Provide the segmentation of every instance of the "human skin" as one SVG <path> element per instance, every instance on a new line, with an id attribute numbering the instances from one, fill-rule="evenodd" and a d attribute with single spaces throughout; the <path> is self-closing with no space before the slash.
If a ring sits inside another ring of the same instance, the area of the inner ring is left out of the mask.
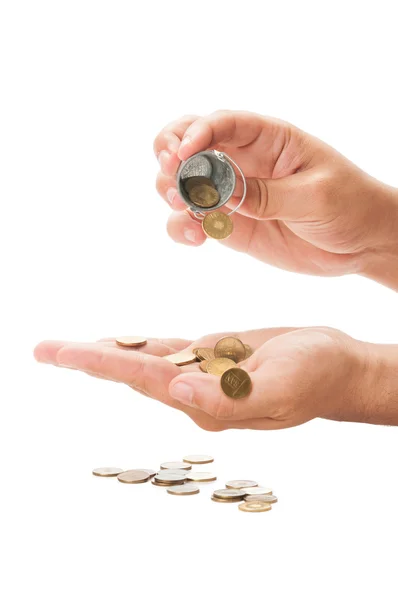
<path id="1" fill-rule="evenodd" d="M 262 261 L 287 270 L 316 275 L 336 276 L 346 274 L 360 274 L 398 291 L 398 190 L 369 176 L 327 144 L 288 123 L 248 112 L 234 111 L 218 111 L 206 117 L 186 116 L 168 125 L 156 137 L 154 148 L 161 170 L 157 179 L 157 190 L 173 209 L 168 225 L 168 232 L 175 241 L 193 246 L 200 246 L 206 238 L 200 223 L 190 216 L 176 188 L 176 173 L 181 162 L 199 151 L 214 148 L 229 154 L 239 165 L 247 178 L 248 191 L 246 200 L 238 212 L 233 215 L 234 231 L 230 238 L 221 242 L 232 249 L 246 253 Z M 238 178 L 236 190 L 227 207 L 236 208 L 242 193 L 242 181 Z"/>
<path id="2" fill-rule="evenodd" d="M 85 344 L 56 341 L 43 341 L 35 348 L 35 357 L 40 362 L 82 371 L 90 375 L 124 383 L 143 394 L 184 412 L 202 428 L 213 432 L 231 428 L 244 429 L 280 429 L 298 425 L 317 417 L 336 420 L 398 425 L 398 346 L 368 344 L 354 339 L 339 331 L 325 327 L 266 329 L 236 333 L 221 333 L 210 335 L 195 341 L 172 339 L 165 340 L 151 339 L 140 349 L 119 348 L 113 338 Z M 222 392 L 219 377 L 201 372 L 197 363 L 179 367 L 163 359 L 165 355 L 197 347 L 213 347 L 223 335 L 235 335 L 254 349 L 253 355 L 241 364 L 251 377 L 253 389 L 246 398 L 238 400 L 231 399 Z"/>

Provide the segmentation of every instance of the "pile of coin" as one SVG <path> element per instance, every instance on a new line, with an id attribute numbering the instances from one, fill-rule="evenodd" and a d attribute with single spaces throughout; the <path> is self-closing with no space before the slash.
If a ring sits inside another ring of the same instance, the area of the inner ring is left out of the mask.
<path id="1" fill-rule="evenodd" d="M 250 375 L 244 370 L 236 365 L 250 357 L 253 352 L 249 345 L 245 344 L 235 337 L 227 336 L 220 339 L 214 348 L 199 347 L 192 350 L 184 351 L 164 357 L 179 366 L 201 361 L 199 366 L 202 371 L 221 378 L 221 387 L 224 393 L 228 396 L 235 399 L 242 399 L 250 393 L 252 385 Z"/>
<path id="2" fill-rule="evenodd" d="M 211 179 L 203 176 L 193 176 L 184 180 L 183 184 L 190 200 L 194 205 L 200 208 L 210 209 L 218 204 L 220 200 L 220 196 L 214 183 Z M 202 228 L 207 236 L 217 240 L 225 239 L 231 235 L 233 231 L 233 223 L 230 217 L 226 214 L 219 211 L 213 211 L 207 213 L 203 219 L 202 224 Z"/>
<path id="3" fill-rule="evenodd" d="M 214 348 L 199 347 L 192 350 L 185 350 L 163 357 L 169 361 L 176 365 L 181 366 L 200 361 L 200 366 L 201 371 L 221 377 L 221 388 L 226 395 L 234 399 L 240 399 L 245 397 L 250 393 L 252 385 L 251 379 L 248 373 L 237 365 L 251 356 L 253 352 L 249 345 L 245 344 L 236 337 L 227 336 L 220 339 L 217 343 Z M 147 343 L 147 339 L 141 336 L 121 336 L 116 339 L 116 344 L 121 347 L 129 348 L 127 347 L 135 348 L 143 346 Z"/>
<path id="4" fill-rule="evenodd" d="M 127 484 L 137 484 L 151 481 L 153 485 L 165 488 L 169 494 L 179 496 L 189 496 L 198 494 L 200 490 L 197 484 L 214 481 L 218 478 L 211 472 L 192 472 L 192 465 L 200 465 L 212 463 L 214 459 L 207 455 L 190 455 L 183 458 L 183 461 L 167 462 L 161 464 L 158 471 L 150 469 L 139 469 L 125 470 L 115 467 L 103 467 L 92 470 L 93 475 L 106 478 L 117 477 L 119 482 Z M 211 497 L 212 501 L 222 503 L 229 503 L 240 502 L 238 508 L 245 512 L 265 512 L 271 510 L 271 504 L 277 502 L 277 497 L 273 495 L 272 489 L 265 487 L 260 487 L 256 481 L 250 480 L 232 480 L 225 483 L 225 489 L 215 490 Z"/>

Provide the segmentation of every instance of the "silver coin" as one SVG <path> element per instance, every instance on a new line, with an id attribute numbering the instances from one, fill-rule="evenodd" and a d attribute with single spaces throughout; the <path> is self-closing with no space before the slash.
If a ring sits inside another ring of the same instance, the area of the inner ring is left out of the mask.
<path id="1" fill-rule="evenodd" d="M 208 455 L 188 455 L 183 458 L 183 461 L 187 463 L 196 464 L 206 464 L 214 462 L 214 458 Z"/>
<path id="2" fill-rule="evenodd" d="M 191 481 L 200 482 L 208 482 L 215 481 L 217 478 L 213 473 L 209 472 L 188 472 L 186 476 L 187 480 Z"/>
<path id="3" fill-rule="evenodd" d="M 250 496 L 265 495 L 272 494 L 272 490 L 271 488 L 261 487 L 255 486 L 257 487 L 248 487 L 241 490 L 243 492 L 247 495 Z"/>
<path id="4" fill-rule="evenodd" d="M 173 481 L 163 482 L 158 482 L 154 479 L 152 479 L 151 482 L 153 485 L 165 488 L 172 486 L 182 485 L 185 483 L 185 479 Z"/>
<path id="5" fill-rule="evenodd" d="M 216 498 L 225 499 L 242 499 L 245 497 L 245 493 L 243 490 L 231 489 L 221 489 L 214 491 L 213 494 Z"/>
<path id="6" fill-rule="evenodd" d="M 99 477 L 115 477 L 124 471 L 124 469 L 122 469 L 114 467 L 104 467 L 100 468 L 97 468 L 92 471 L 92 474 Z"/>
<path id="7" fill-rule="evenodd" d="M 164 476 L 162 472 L 161 472 L 154 476 L 154 480 L 159 483 L 165 482 L 184 481 L 186 477 L 186 475 L 182 475 L 177 473 L 166 473 Z"/>
<path id="8" fill-rule="evenodd" d="M 279 500 L 278 499 L 275 495 L 271 494 L 261 494 L 257 495 L 247 496 L 245 498 L 245 502 L 249 502 L 247 503 L 258 501 L 263 501 L 271 504 L 275 503 Z"/>
<path id="9" fill-rule="evenodd" d="M 160 465 L 160 469 L 163 470 L 167 469 L 170 470 L 180 469 L 187 470 L 191 470 L 193 466 L 189 464 L 181 461 L 176 461 L 174 462 L 165 462 Z"/>
<path id="10" fill-rule="evenodd" d="M 258 486 L 258 484 L 256 481 L 248 480 L 231 480 L 226 483 L 226 487 L 229 488 L 235 489 L 239 489 Z"/>
<path id="11" fill-rule="evenodd" d="M 185 484 L 183 485 L 177 485 L 170 488 L 167 488 L 167 492 L 170 494 L 175 495 L 192 495 L 196 494 L 200 492 L 199 488 L 195 485 L 191 484 Z"/>
<path id="12" fill-rule="evenodd" d="M 185 478 L 188 474 L 189 472 L 185 470 L 181 469 L 162 469 L 157 473 L 163 476 L 167 475 L 168 474 L 174 474 L 183 476 Z"/>

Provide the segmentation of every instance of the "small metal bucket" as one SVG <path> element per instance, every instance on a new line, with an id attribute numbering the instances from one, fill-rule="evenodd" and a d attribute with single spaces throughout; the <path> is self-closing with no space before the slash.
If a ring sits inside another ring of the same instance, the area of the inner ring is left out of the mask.
<path id="1" fill-rule="evenodd" d="M 181 164 L 177 174 L 177 187 L 180 195 L 191 211 L 197 216 L 217 210 L 228 202 L 234 191 L 236 184 L 236 174 L 233 165 L 237 168 L 243 178 L 244 188 L 244 192 L 241 200 L 239 204 L 230 214 L 236 211 L 244 201 L 246 193 L 246 184 L 244 176 L 237 164 L 228 156 L 216 150 L 203 151 L 194 155 Z M 207 208 L 199 207 L 191 201 L 185 187 L 185 180 L 195 176 L 201 176 L 206 177 L 212 180 L 219 194 L 220 198 L 219 202 L 214 206 Z"/>

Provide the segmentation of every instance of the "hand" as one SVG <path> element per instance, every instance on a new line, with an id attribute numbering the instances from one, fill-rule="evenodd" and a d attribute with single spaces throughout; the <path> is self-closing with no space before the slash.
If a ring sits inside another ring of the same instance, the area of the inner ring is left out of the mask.
<path id="1" fill-rule="evenodd" d="M 201 225 L 182 210 L 187 207 L 176 191 L 175 175 L 181 161 L 200 151 L 215 148 L 228 154 L 238 163 L 247 178 L 248 190 L 247 197 L 239 212 L 233 215 L 234 233 L 222 244 L 284 269 L 304 273 L 319 275 L 363 274 L 398 289 L 398 191 L 370 177 L 329 146 L 287 123 L 246 112 L 219 111 L 206 117 L 188 116 L 173 122 L 160 132 L 153 145 L 161 167 L 157 182 L 157 190 L 175 211 L 169 219 L 168 232 L 175 241 L 195 246 L 202 244 L 206 238 Z M 237 190 L 227 206 L 231 208 L 237 206 L 242 193 L 242 182 L 238 177 Z"/>
<path id="2" fill-rule="evenodd" d="M 221 391 L 220 378 L 201 372 L 197 362 L 180 368 L 161 357 L 189 348 L 202 347 L 214 347 L 217 341 L 226 334 L 212 334 L 194 342 L 176 339 L 163 340 L 151 339 L 139 350 L 119 348 L 113 339 L 101 340 L 97 343 L 85 344 L 52 341 L 42 342 L 35 350 L 35 356 L 38 361 L 83 371 L 91 375 L 124 383 L 144 394 L 185 412 L 201 427 L 207 430 L 217 431 L 229 428 L 278 429 L 297 425 L 317 417 L 344 420 L 364 420 L 363 387 L 369 388 L 365 375 L 367 366 L 363 344 L 336 330 L 324 328 L 290 329 L 286 328 L 251 331 L 235 335 L 255 350 L 252 356 L 241 364 L 252 378 L 252 392 L 242 400 L 232 400 Z"/>

